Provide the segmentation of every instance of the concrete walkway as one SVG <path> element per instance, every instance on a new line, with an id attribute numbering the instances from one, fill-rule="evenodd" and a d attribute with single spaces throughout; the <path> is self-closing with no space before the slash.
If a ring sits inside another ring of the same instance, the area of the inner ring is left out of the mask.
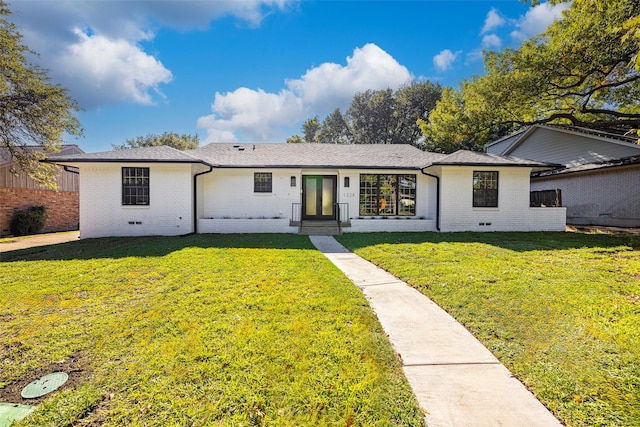
<path id="1" fill-rule="evenodd" d="M 429 427 L 493 427 L 497 426 L 550 427 L 562 425 L 479 341 L 442 309 L 425 296 L 390 274 L 347 250 L 332 237 L 322 236 L 310 236 L 311 242 L 363 291 L 395 349 L 401 355 L 404 372 L 422 408 L 427 411 L 425 418 Z"/>
<path id="2" fill-rule="evenodd" d="M 0 243 L 0 253 L 29 248 L 33 247 L 64 243 L 72 241 L 77 241 L 79 237 L 79 231 L 71 231 L 69 232 L 64 232 L 44 234 L 35 235 L 23 238 L 18 238 L 14 241 L 5 243 Z"/>

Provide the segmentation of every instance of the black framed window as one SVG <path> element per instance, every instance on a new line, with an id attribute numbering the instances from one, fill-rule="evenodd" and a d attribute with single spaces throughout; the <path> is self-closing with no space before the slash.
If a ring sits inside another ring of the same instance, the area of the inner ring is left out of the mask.
<path id="1" fill-rule="evenodd" d="M 255 172 L 254 175 L 254 192 L 259 193 L 272 193 L 272 173 L 264 172 Z"/>
<path id="2" fill-rule="evenodd" d="M 473 207 L 498 207 L 498 171 L 473 171 Z"/>
<path id="3" fill-rule="evenodd" d="M 386 216 L 391 215 L 398 216 L 402 215 L 409 216 L 415 216 L 416 212 L 416 175 L 412 174 L 360 174 L 360 203 L 359 212 L 361 216 Z"/>
<path id="4" fill-rule="evenodd" d="M 149 205 L 149 167 L 122 167 L 122 205 Z"/>

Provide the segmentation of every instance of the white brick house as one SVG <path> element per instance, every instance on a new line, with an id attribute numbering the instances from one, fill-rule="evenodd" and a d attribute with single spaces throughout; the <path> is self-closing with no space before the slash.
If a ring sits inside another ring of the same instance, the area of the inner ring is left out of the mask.
<path id="1" fill-rule="evenodd" d="M 529 207 L 529 176 L 532 171 L 551 169 L 552 165 L 509 157 L 462 151 L 449 155 L 425 152 L 408 145 L 339 145 L 317 144 L 237 144 L 213 143 L 195 150 L 182 152 L 169 147 L 154 147 L 70 156 L 51 157 L 48 161 L 78 168 L 81 176 L 80 197 L 80 230 L 82 238 L 110 236 L 159 235 L 178 235 L 192 233 L 245 233 L 268 232 L 288 233 L 398 231 L 563 231 L 565 227 L 565 208 L 545 209 Z"/>

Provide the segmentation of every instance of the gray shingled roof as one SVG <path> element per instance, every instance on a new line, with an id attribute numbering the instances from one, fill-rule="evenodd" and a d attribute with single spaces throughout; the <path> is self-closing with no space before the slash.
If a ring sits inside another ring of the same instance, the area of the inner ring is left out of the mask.
<path id="1" fill-rule="evenodd" d="M 202 160 L 194 157 L 186 152 L 167 146 L 157 146 L 155 147 L 145 147 L 110 151 L 106 152 L 88 153 L 72 155 L 61 155 L 51 156 L 47 158 L 47 162 L 58 163 L 89 162 L 156 162 L 179 163 L 202 163 Z"/>
<path id="2" fill-rule="evenodd" d="M 618 167 L 634 165 L 640 165 L 640 156 L 631 156 L 623 158 L 593 163 L 584 164 L 571 167 L 538 172 L 533 174 L 533 176 L 540 177 L 562 175 L 580 172 L 585 172 Z"/>
<path id="3" fill-rule="evenodd" d="M 253 168 L 260 167 L 283 168 L 301 167 L 314 168 L 324 168 L 331 167 L 369 169 L 419 169 L 446 156 L 441 154 L 425 152 L 410 145 L 360 144 L 348 145 L 322 144 L 250 143 L 248 144 L 212 143 L 187 153 L 204 160 L 208 164 L 223 168 Z"/>
<path id="4" fill-rule="evenodd" d="M 546 163 L 482 153 L 461 150 L 449 155 L 422 151 L 410 145 L 360 144 L 349 145 L 323 144 L 252 143 L 248 144 L 221 143 L 211 143 L 195 150 L 181 151 L 168 146 L 148 147 L 105 152 L 70 155 L 60 155 L 49 157 L 46 161 L 58 163 L 99 162 L 129 162 L 198 163 L 203 163 L 220 168 L 346 168 L 369 169 L 419 169 L 433 165 L 459 165 L 516 166 L 540 168 L 546 168 L 558 166 Z"/>
<path id="5" fill-rule="evenodd" d="M 523 167 L 546 168 L 553 168 L 562 166 L 544 162 L 528 160 L 520 158 L 507 156 L 500 156 L 493 154 L 476 152 L 465 150 L 459 150 L 439 160 L 433 162 L 431 166 L 457 165 L 478 166 L 516 166 Z"/>

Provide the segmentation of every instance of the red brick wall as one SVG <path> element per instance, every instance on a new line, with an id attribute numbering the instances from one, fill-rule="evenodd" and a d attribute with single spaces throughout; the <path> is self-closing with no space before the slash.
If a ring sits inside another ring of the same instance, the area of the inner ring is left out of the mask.
<path id="1" fill-rule="evenodd" d="M 44 205 L 47 209 L 47 219 L 44 227 L 43 232 L 65 231 L 78 229 L 79 219 L 79 194 L 76 192 L 60 192 L 44 190 L 31 190 L 4 188 L 0 188 L 0 236 L 2 236 L 10 234 L 10 225 L 12 216 L 15 211 L 26 209 L 32 206 L 37 206 Z"/>

